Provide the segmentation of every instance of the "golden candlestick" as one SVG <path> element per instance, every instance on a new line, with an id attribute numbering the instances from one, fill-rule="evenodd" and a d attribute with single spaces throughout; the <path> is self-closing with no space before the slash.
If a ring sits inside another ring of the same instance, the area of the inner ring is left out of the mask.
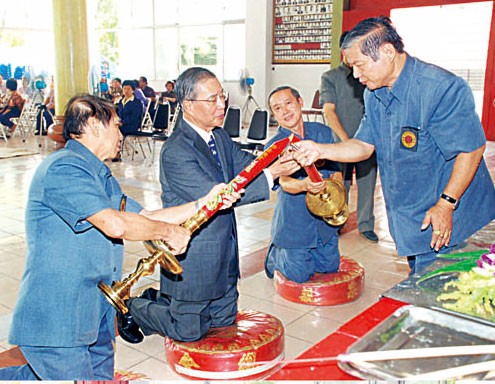
<path id="1" fill-rule="evenodd" d="M 122 281 L 114 281 L 110 287 L 103 282 L 98 282 L 98 287 L 110 304 L 117 310 L 124 314 L 129 312 L 124 300 L 129 299 L 132 286 L 142 277 L 154 274 L 156 264 L 159 263 L 161 267 L 175 274 L 179 274 L 183 271 L 182 267 L 176 257 L 174 256 L 165 242 L 158 240 L 148 240 L 143 242 L 146 249 L 150 252 L 151 256 L 139 260 L 136 267 L 135 271 Z M 207 214 L 201 209 L 184 223 L 180 225 L 189 230 L 191 234 L 201 226 L 208 218 Z"/>
<path id="2" fill-rule="evenodd" d="M 139 260 L 135 271 L 122 281 L 114 281 L 111 287 L 103 282 L 98 282 L 98 287 L 104 295 L 108 302 L 117 310 L 124 314 L 128 312 L 128 309 L 124 301 L 130 298 L 130 291 L 132 286 L 143 276 L 147 276 L 154 273 L 156 263 L 162 258 L 162 252 L 155 252 L 150 256 Z"/>

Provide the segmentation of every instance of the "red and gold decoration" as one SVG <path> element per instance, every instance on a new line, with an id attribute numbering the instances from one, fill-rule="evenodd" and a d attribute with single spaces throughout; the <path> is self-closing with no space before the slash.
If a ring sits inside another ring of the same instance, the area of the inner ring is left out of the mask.
<path id="1" fill-rule="evenodd" d="M 304 283 L 297 283 L 289 280 L 277 270 L 274 274 L 275 288 L 277 293 L 284 298 L 290 301 L 303 304 L 318 306 L 330 306 L 342 304 L 357 300 L 361 295 L 364 290 L 364 277 L 365 273 L 364 268 L 360 263 L 349 257 L 341 256 L 340 267 L 338 272 L 325 274 L 317 273 Z"/>
<path id="2" fill-rule="evenodd" d="M 144 374 L 138 373 L 130 371 L 116 370 L 114 374 L 114 382 L 115 382 L 119 384 L 123 384 L 123 382 L 131 381 L 146 380 L 151 380 Z M 113 382 L 105 381 L 105 384 L 108 384 Z M 100 383 L 102 382 L 98 382 L 96 383 Z"/>
<path id="3" fill-rule="evenodd" d="M 279 361 L 283 358 L 284 344 L 284 329 L 280 320 L 271 315 L 255 311 L 239 311 L 235 324 L 231 326 L 210 329 L 205 338 L 194 342 L 178 342 L 166 337 L 165 342 L 166 357 L 171 368 L 180 375 L 190 378 L 199 379 L 252 379 L 261 378 L 267 375 L 277 368 Z M 261 362 L 259 365 L 254 363 Z"/>
<path id="4" fill-rule="evenodd" d="M 117 310 L 124 314 L 128 311 L 124 301 L 130 298 L 130 291 L 132 287 L 141 277 L 153 274 L 157 263 L 163 268 L 175 274 L 179 274 L 183 271 L 182 267 L 165 242 L 156 240 L 150 240 L 144 242 L 146 248 L 150 252 L 151 256 L 139 260 L 135 271 L 122 281 L 114 281 L 111 287 L 102 281 L 97 285 L 109 303 Z M 184 228 L 188 229 L 191 234 L 212 217 L 215 213 L 221 209 L 224 197 L 240 191 L 256 177 L 280 155 L 282 154 L 285 149 L 297 139 L 294 135 L 292 135 L 274 143 L 255 159 L 229 183 L 223 191 L 205 204 L 202 208 L 182 225 Z"/>

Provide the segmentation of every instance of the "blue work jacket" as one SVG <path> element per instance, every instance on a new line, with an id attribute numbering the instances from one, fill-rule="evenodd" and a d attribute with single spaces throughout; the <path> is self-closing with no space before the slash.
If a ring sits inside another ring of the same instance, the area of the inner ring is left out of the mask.
<path id="1" fill-rule="evenodd" d="M 109 168 L 84 146 L 75 140 L 69 140 L 64 148 L 52 154 L 43 161 L 36 171 L 30 187 L 26 215 L 27 260 L 14 313 L 9 342 L 16 345 L 55 347 L 71 347 L 93 344 L 97 339 L 100 324 L 104 316 L 113 335 L 115 312 L 99 290 L 97 284 L 102 281 L 109 285 L 115 280 L 120 280 L 123 260 L 123 241 L 109 238 L 85 219 L 109 207 L 119 211 L 123 195 L 120 186 L 112 175 Z M 140 212 L 143 208 L 131 199 L 127 199 L 126 211 Z"/>
<path id="2" fill-rule="evenodd" d="M 382 187 L 385 200 L 390 231 L 401 256 L 416 255 L 431 251 L 430 244 L 432 232 L 431 225 L 426 231 L 421 231 L 421 225 L 428 209 L 435 205 L 444 190 L 451 175 L 457 154 L 473 151 L 484 145 L 486 141 L 483 130 L 475 110 L 474 98 L 468 84 L 461 78 L 445 70 L 407 55 L 405 66 L 390 91 L 385 87 L 372 91 L 365 89 L 365 114 L 355 138 L 375 146 Z M 460 200 L 458 207 L 453 214 L 453 227 L 451 245 L 459 244 L 488 223 L 495 217 L 495 191 L 486 164 L 482 160 L 471 183 Z"/>
<path id="3" fill-rule="evenodd" d="M 308 209 L 306 203 L 306 193 L 291 194 L 284 191 L 279 185 L 275 185 L 274 189 L 278 189 L 277 205 L 276 205 L 272 222 L 272 243 L 281 248 L 316 248 L 319 236 L 323 244 L 327 244 L 333 237 L 338 228 L 329 225 L 323 219 L 312 214 Z M 304 139 L 311 140 L 320 143 L 333 143 L 332 129 L 318 122 L 306 122 L 304 125 L 305 135 Z M 340 171 L 340 164 L 327 160 L 322 164 L 317 167 L 323 178 L 327 178 L 336 171 Z M 275 142 L 289 136 L 292 132 L 285 128 L 279 126 L 278 130 L 271 140 L 266 144 L 266 148 Z M 290 176 L 297 179 L 303 179 L 307 177 L 307 173 L 303 168 Z"/>

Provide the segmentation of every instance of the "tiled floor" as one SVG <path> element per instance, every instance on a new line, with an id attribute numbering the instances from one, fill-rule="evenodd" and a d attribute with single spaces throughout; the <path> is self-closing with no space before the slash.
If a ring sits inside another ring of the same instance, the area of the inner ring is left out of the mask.
<path id="1" fill-rule="evenodd" d="M 378 300 L 380 294 L 403 279 L 408 273 L 407 263 L 402 259 L 398 258 L 388 231 L 381 190 L 378 185 L 376 193 L 376 231 L 381 240 L 376 244 L 371 243 L 361 237 L 352 224 L 342 234 L 340 240 L 341 253 L 361 262 L 367 271 L 364 295 L 354 303 L 331 307 L 315 307 L 298 304 L 287 301 L 276 294 L 272 283 L 261 270 L 264 253 L 270 238 L 271 217 L 276 198 L 273 194 L 270 201 L 243 207 L 237 209 L 241 258 L 242 279 L 239 284 L 240 296 L 239 308 L 254 309 L 275 315 L 283 322 L 286 333 L 285 358 L 293 358 L 332 332 L 345 322 Z M 24 209 L 31 176 L 39 163 L 55 146 L 44 137 L 40 149 L 38 139 L 30 138 L 25 144 L 17 136 L 6 143 L 0 140 L 0 153 L 3 148 L 27 148 L 39 153 L 33 155 L 0 159 L 0 177 L 2 188 L 0 199 L 0 362 L 4 351 L 13 347 L 7 343 L 7 338 L 11 317 L 24 267 L 26 249 L 24 233 Z M 171 369 L 165 360 L 162 337 L 150 336 L 141 344 L 131 345 L 118 338 L 116 348 L 116 369 L 142 374 L 152 380 L 180 379 Z M 158 208 L 160 204 L 160 186 L 158 180 L 158 163 L 143 158 L 141 154 L 137 154 L 133 162 L 127 156 L 122 163 L 108 163 L 127 194 L 135 198 L 148 208 Z M 149 255 L 140 242 L 126 243 L 126 255 L 124 269 L 126 274 L 133 271 L 139 259 Z M 142 278 L 134 289 L 138 291 L 149 285 L 158 285 L 158 271 L 152 276 Z M 355 211 L 355 185 L 351 190 L 350 210 Z"/>

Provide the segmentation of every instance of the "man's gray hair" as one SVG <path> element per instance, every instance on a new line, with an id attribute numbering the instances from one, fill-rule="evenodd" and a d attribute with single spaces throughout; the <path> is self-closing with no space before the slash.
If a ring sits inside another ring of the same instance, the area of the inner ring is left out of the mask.
<path id="1" fill-rule="evenodd" d="M 195 90 L 197 83 L 205 79 L 216 78 L 215 74 L 205 68 L 199 67 L 193 67 L 186 70 L 179 76 L 175 85 L 175 90 L 177 97 L 177 101 L 182 105 L 183 100 L 188 100 L 196 98 Z"/>

